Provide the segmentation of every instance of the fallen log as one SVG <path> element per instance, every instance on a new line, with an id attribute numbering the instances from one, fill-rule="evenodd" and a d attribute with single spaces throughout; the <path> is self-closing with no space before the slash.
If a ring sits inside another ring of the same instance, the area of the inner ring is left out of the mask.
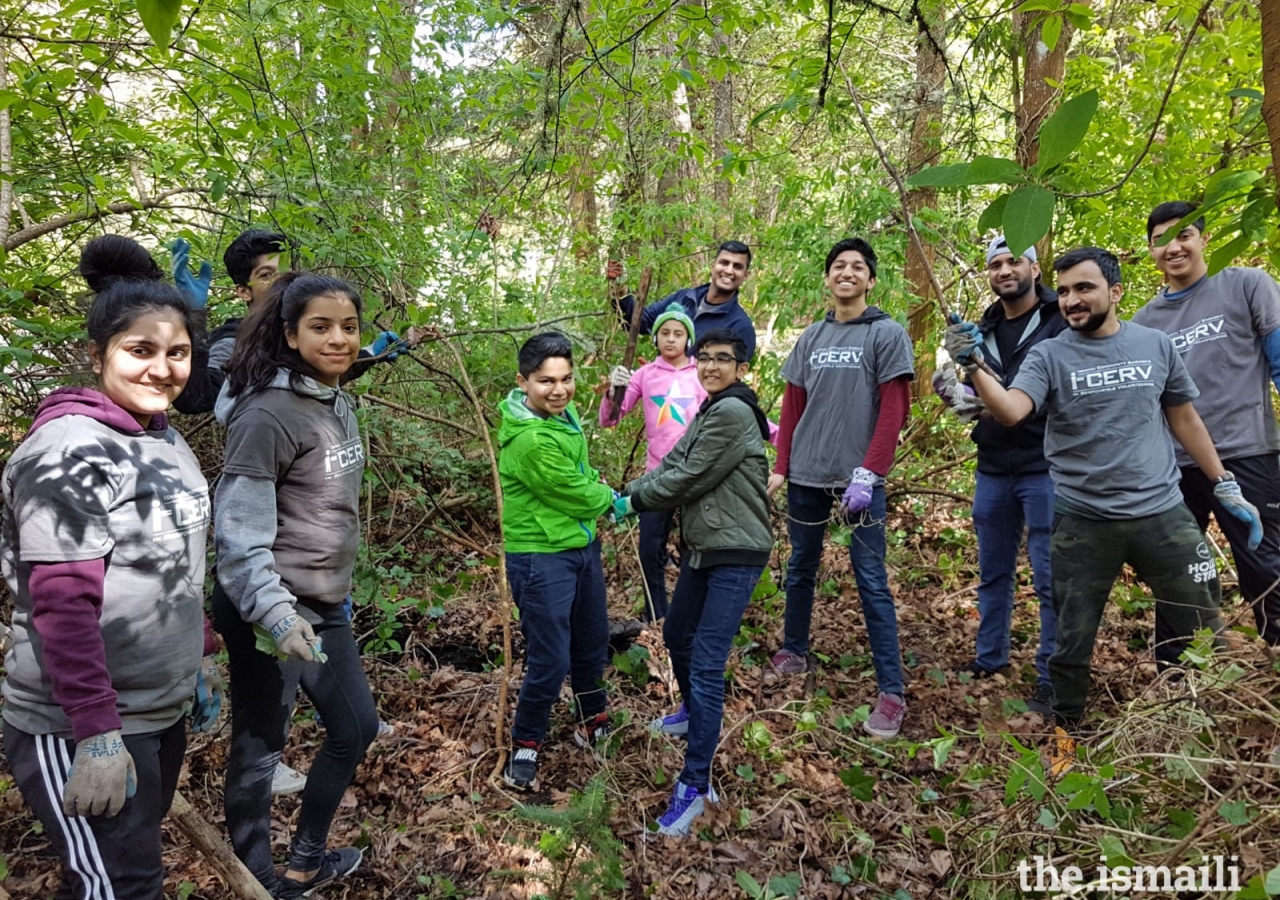
<path id="1" fill-rule="evenodd" d="M 241 900 L 272 900 L 271 895 L 240 861 L 215 828 L 198 812 L 194 809 L 181 793 L 175 792 L 168 817 L 197 849 L 235 896 Z"/>

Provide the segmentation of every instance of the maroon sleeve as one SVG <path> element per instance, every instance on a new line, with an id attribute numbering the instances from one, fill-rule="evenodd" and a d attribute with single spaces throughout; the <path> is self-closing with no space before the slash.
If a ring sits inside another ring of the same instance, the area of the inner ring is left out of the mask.
<path id="1" fill-rule="evenodd" d="M 203 652 L 204 657 L 216 654 L 219 649 L 219 645 L 213 629 L 212 624 L 207 615 L 203 617 L 203 633 L 204 637 Z"/>
<path id="2" fill-rule="evenodd" d="M 795 428 L 807 404 L 807 393 L 803 387 L 787 382 L 782 403 L 782 410 L 775 445 L 778 451 L 773 473 L 787 476 L 789 469 L 789 459 Z"/>
<path id="3" fill-rule="evenodd" d="M 880 409 L 872 438 L 862 466 L 880 476 L 886 476 L 893 463 L 900 433 L 905 424 L 910 405 L 909 376 L 903 376 L 879 385 Z"/>
<path id="4" fill-rule="evenodd" d="M 71 721 L 73 737 L 77 742 L 104 732 L 121 728 L 122 724 L 116 705 L 117 699 L 107 666 L 99 622 L 102 608 L 106 566 L 104 558 L 85 561 L 31 564 L 29 590 L 33 604 L 31 622 L 42 643 L 41 664 L 52 685 L 52 696 Z"/>

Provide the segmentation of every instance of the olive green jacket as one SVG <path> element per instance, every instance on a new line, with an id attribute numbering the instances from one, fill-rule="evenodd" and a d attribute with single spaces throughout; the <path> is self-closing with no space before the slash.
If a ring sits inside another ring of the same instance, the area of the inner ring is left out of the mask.
<path id="1" fill-rule="evenodd" d="M 774 543 L 766 489 L 769 466 L 757 416 L 750 405 L 732 396 L 703 407 L 690 426 L 659 466 L 627 485 L 626 491 L 636 512 L 682 509 L 681 532 L 691 568 L 701 568 L 729 564 L 766 566 Z"/>

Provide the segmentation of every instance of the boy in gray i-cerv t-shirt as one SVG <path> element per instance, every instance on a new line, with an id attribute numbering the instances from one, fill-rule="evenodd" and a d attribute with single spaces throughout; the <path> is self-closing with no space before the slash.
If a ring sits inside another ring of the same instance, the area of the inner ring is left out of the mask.
<path id="1" fill-rule="evenodd" d="M 1235 477 L 1245 498 L 1260 510 L 1264 529 L 1260 545 L 1250 548 L 1248 529 L 1213 500 L 1213 485 L 1182 447 L 1178 447 L 1182 497 L 1201 528 L 1206 530 L 1212 513 L 1230 544 L 1243 597 L 1252 606 L 1259 633 L 1271 644 L 1280 646 L 1280 593 L 1271 588 L 1280 577 L 1280 441 L 1273 409 L 1271 384 L 1280 385 L 1280 287 L 1268 273 L 1255 268 L 1228 268 L 1210 276 L 1204 254 L 1203 220 L 1184 225 L 1170 237 L 1170 233 L 1195 207 L 1177 202 L 1158 205 L 1147 221 L 1152 259 L 1168 280 L 1164 289 L 1133 316 L 1132 320 L 1169 334 L 1202 393 L 1195 405 L 1219 454 Z M 1220 597 L 1220 585 L 1215 578 L 1211 589 Z"/>
<path id="2" fill-rule="evenodd" d="M 1049 661 L 1055 719 L 1070 728 L 1082 718 L 1087 700 L 1093 647 L 1111 587 L 1124 564 L 1129 563 L 1156 599 L 1156 658 L 1162 664 L 1175 663 L 1197 629 L 1222 627 L 1215 601 L 1208 588 L 1217 571 L 1198 525 L 1181 501 L 1170 430 L 1217 485 L 1215 495 L 1237 516 L 1261 528 L 1256 510 L 1246 502 L 1221 463 L 1191 402 L 1198 394 L 1168 335 L 1118 319 L 1115 312 L 1123 292 L 1116 256 L 1097 248 L 1078 248 L 1055 260 L 1060 307 L 1071 331 L 1033 347 L 1008 390 L 976 367 L 982 351 L 978 327 L 966 322 L 949 327 L 944 346 L 969 371 L 974 386 L 997 420 L 1010 427 L 1041 409 L 1046 413 L 1045 451 L 1055 488 L 1057 515 L 1051 541 L 1052 591 L 1058 615 L 1057 644 Z"/>

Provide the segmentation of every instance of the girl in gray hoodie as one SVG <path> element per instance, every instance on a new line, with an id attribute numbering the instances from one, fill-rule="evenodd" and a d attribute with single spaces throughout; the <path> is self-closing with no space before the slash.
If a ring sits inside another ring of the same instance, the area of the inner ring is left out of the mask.
<path id="1" fill-rule="evenodd" d="M 340 390 L 339 383 L 360 352 L 362 302 L 346 282 L 319 274 L 289 273 L 277 279 L 265 301 L 255 305 L 242 324 L 215 414 L 228 428 L 224 467 L 214 501 L 218 583 L 213 596 L 214 623 L 224 637 L 231 667 L 232 741 L 225 788 L 226 821 L 236 854 L 275 897 L 297 897 L 354 870 L 362 860 L 359 848 L 326 849 L 328 832 L 337 807 L 379 725 L 377 713 L 350 623 L 349 595 L 359 539 L 359 497 L 365 458 L 350 397 Z M 310 769 L 284 874 L 276 875 L 271 849 L 271 776 L 282 752 L 299 685 L 325 721 L 325 739 Z M 274 641 L 275 655 L 259 650 L 255 627 Z"/>
<path id="2" fill-rule="evenodd" d="M 104 236 L 86 245 L 80 271 L 96 294 L 86 321 L 95 387 L 57 389 L 40 404 L 29 433 L 5 466 L 0 524 L 0 565 L 14 601 L 13 644 L 4 661 L 4 749 L 15 782 L 62 858 L 64 876 L 57 896 L 159 899 L 164 883 L 160 825 L 174 795 L 186 745 L 184 714 L 190 703 L 201 661 L 208 488 L 197 461 L 182 437 L 169 427 L 165 411 L 187 382 L 201 322 L 139 244 L 125 237 Z"/>

